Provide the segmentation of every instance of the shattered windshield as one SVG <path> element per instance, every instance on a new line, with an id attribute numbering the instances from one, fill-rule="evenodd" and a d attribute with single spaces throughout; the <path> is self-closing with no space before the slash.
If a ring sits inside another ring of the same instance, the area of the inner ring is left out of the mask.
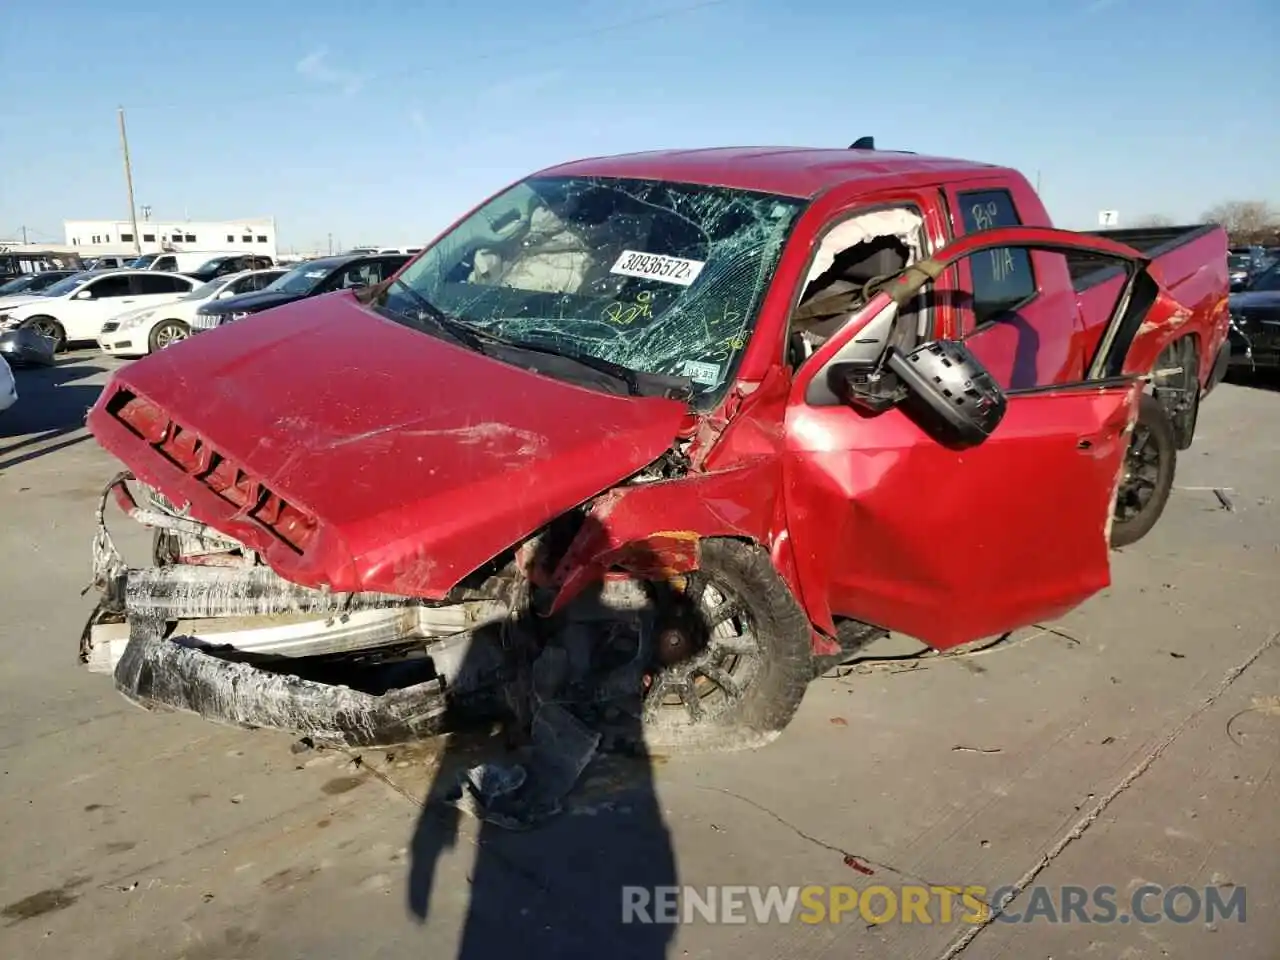
<path id="1" fill-rule="evenodd" d="M 607 361 L 638 372 L 690 378 L 696 393 L 713 394 L 728 381 L 753 327 L 756 312 L 790 230 L 805 202 L 797 199 L 722 187 L 647 180 L 583 177 L 529 178 L 494 198 L 437 241 L 402 274 L 380 305 L 403 318 L 416 316 L 424 301 L 459 323 L 512 342 L 575 357 Z"/>

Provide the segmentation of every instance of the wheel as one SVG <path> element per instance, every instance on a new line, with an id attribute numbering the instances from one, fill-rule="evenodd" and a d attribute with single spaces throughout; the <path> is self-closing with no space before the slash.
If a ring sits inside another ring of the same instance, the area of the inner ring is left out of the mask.
<path id="1" fill-rule="evenodd" d="M 188 338 L 190 331 L 188 325 L 182 321 L 170 319 L 163 321 L 152 328 L 149 337 L 149 346 L 150 352 L 156 352 L 174 343 Z"/>
<path id="2" fill-rule="evenodd" d="M 1176 464 L 1177 448 L 1173 426 L 1159 401 L 1153 396 L 1145 394 L 1140 397 L 1139 412 L 1125 457 L 1124 472 L 1116 497 L 1110 541 L 1112 547 L 1123 547 L 1136 542 L 1147 535 L 1162 515 L 1172 488 Z"/>
<path id="3" fill-rule="evenodd" d="M 647 746 L 738 748 L 761 744 L 783 729 L 792 719 L 814 674 L 809 620 L 761 548 L 732 540 L 707 540 L 702 543 L 700 568 L 683 579 L 683 584 L 659 591 L 659 614 L 650 671 L 644 681 L 642 727 Z"/>
<path id="4" fill-rule="evenodd" d="M 66 348 L 66 337 L 64 328 L 54 317 L 39 315 L 30 318 L 21 325 L 25 328 L 31 329 L 43 337 L 53 341 L 55 353 L 60 352 Z"/>

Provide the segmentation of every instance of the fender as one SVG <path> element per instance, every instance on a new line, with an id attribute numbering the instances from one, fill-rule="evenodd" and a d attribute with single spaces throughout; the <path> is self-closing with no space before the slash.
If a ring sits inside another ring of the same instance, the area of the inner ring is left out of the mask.
<path id="1" fill-rule="evenodd" d="M 727 536 L 752 542 L 769 550 L 774 566 L 799 604 L 803 605 L 779 496 L 783 472 L 777 457 L 758 458 L 730 469 L 611 490 L 594 502 L 579 530 L 556 567 L 550 584 L 556 595 L 547 613 L 553 616 L 591 584 L 603 578 L 611 568 L 620 568 L 641 579 L 667 579 L 699 568 L 701 540 Z M 839 650 L 833 642 L 815 631 L 815 651 Z"/>

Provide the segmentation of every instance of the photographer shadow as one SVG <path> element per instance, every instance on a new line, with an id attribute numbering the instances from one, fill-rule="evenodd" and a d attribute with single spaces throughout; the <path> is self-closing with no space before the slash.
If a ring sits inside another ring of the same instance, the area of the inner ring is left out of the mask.
<path id="1" fill-rule="evenodd" d="M 444 799 L 455 792 L 461 774 L 487 762 L 491 769 L 509 769 L 520 762 L 491 732 L 474 730 L 448 738 L 411 842 L 407 906 L 412 918 L 424 924 L 458 897 L 459 890 L 441 890 L 441 859 L 463 840 L 476 851 L 465 891 L 466 913 L 456 954 L 457 960 L 493 960 L 510 957 L 584 958 L 621 957 L 643 959 L 665 957 L 674 926 L 626 922 L 627 888 L 669 887 L 676 885 L 676 859 L 653 780 L 655 758 L 645 749 L 639 711 L 614 709 L 602 693 L 597 703 L 584 702 L 581 692 L 551 703 L 532 692 L 544 648 L 576 630 L 578 642 L 566 659 L 580 661 L 584 650 L 605 643 L 605 621 L 549 621 L 531 614 L 527 607 L 504 627 L 486 627 L 483 639 L 502 647 L 505 629 L 508 654 L 514 649 L 517 680 L 506 685 L 511 725 L 519 736 L 533 719 L 533 748 L 574 754 L 576 747 L 555 742 L 557 736 L 539 738 L 540 710 L 557 711 L 564 705 L 583 722 L 577 731 L 601 734 L 601 740 L 584 771 L 569 760 L 572 788 L 564 792 L 560 811 L 517 830 L 470 816 Z M 530 783 L 566 778 L 549 764 L 524 762 Z M 574 604 L 604 609 L 603 584 L 598 584 Z M 610 675 L 636 676 L 638 702 L 640 657 L 647 656 L 641 643 L 629 666 Z"/>

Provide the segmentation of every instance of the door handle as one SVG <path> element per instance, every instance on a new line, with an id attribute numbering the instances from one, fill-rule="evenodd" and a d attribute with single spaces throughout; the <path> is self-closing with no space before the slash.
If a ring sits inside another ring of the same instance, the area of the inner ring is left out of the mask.
<path id="1" fill-rule="evenodd" d="M 1093 439 L 1087 438 L 1082 438 L 1077 441 L 1077 449 L 1082 450 L 1090 450 L 1093 446 Z"/>

